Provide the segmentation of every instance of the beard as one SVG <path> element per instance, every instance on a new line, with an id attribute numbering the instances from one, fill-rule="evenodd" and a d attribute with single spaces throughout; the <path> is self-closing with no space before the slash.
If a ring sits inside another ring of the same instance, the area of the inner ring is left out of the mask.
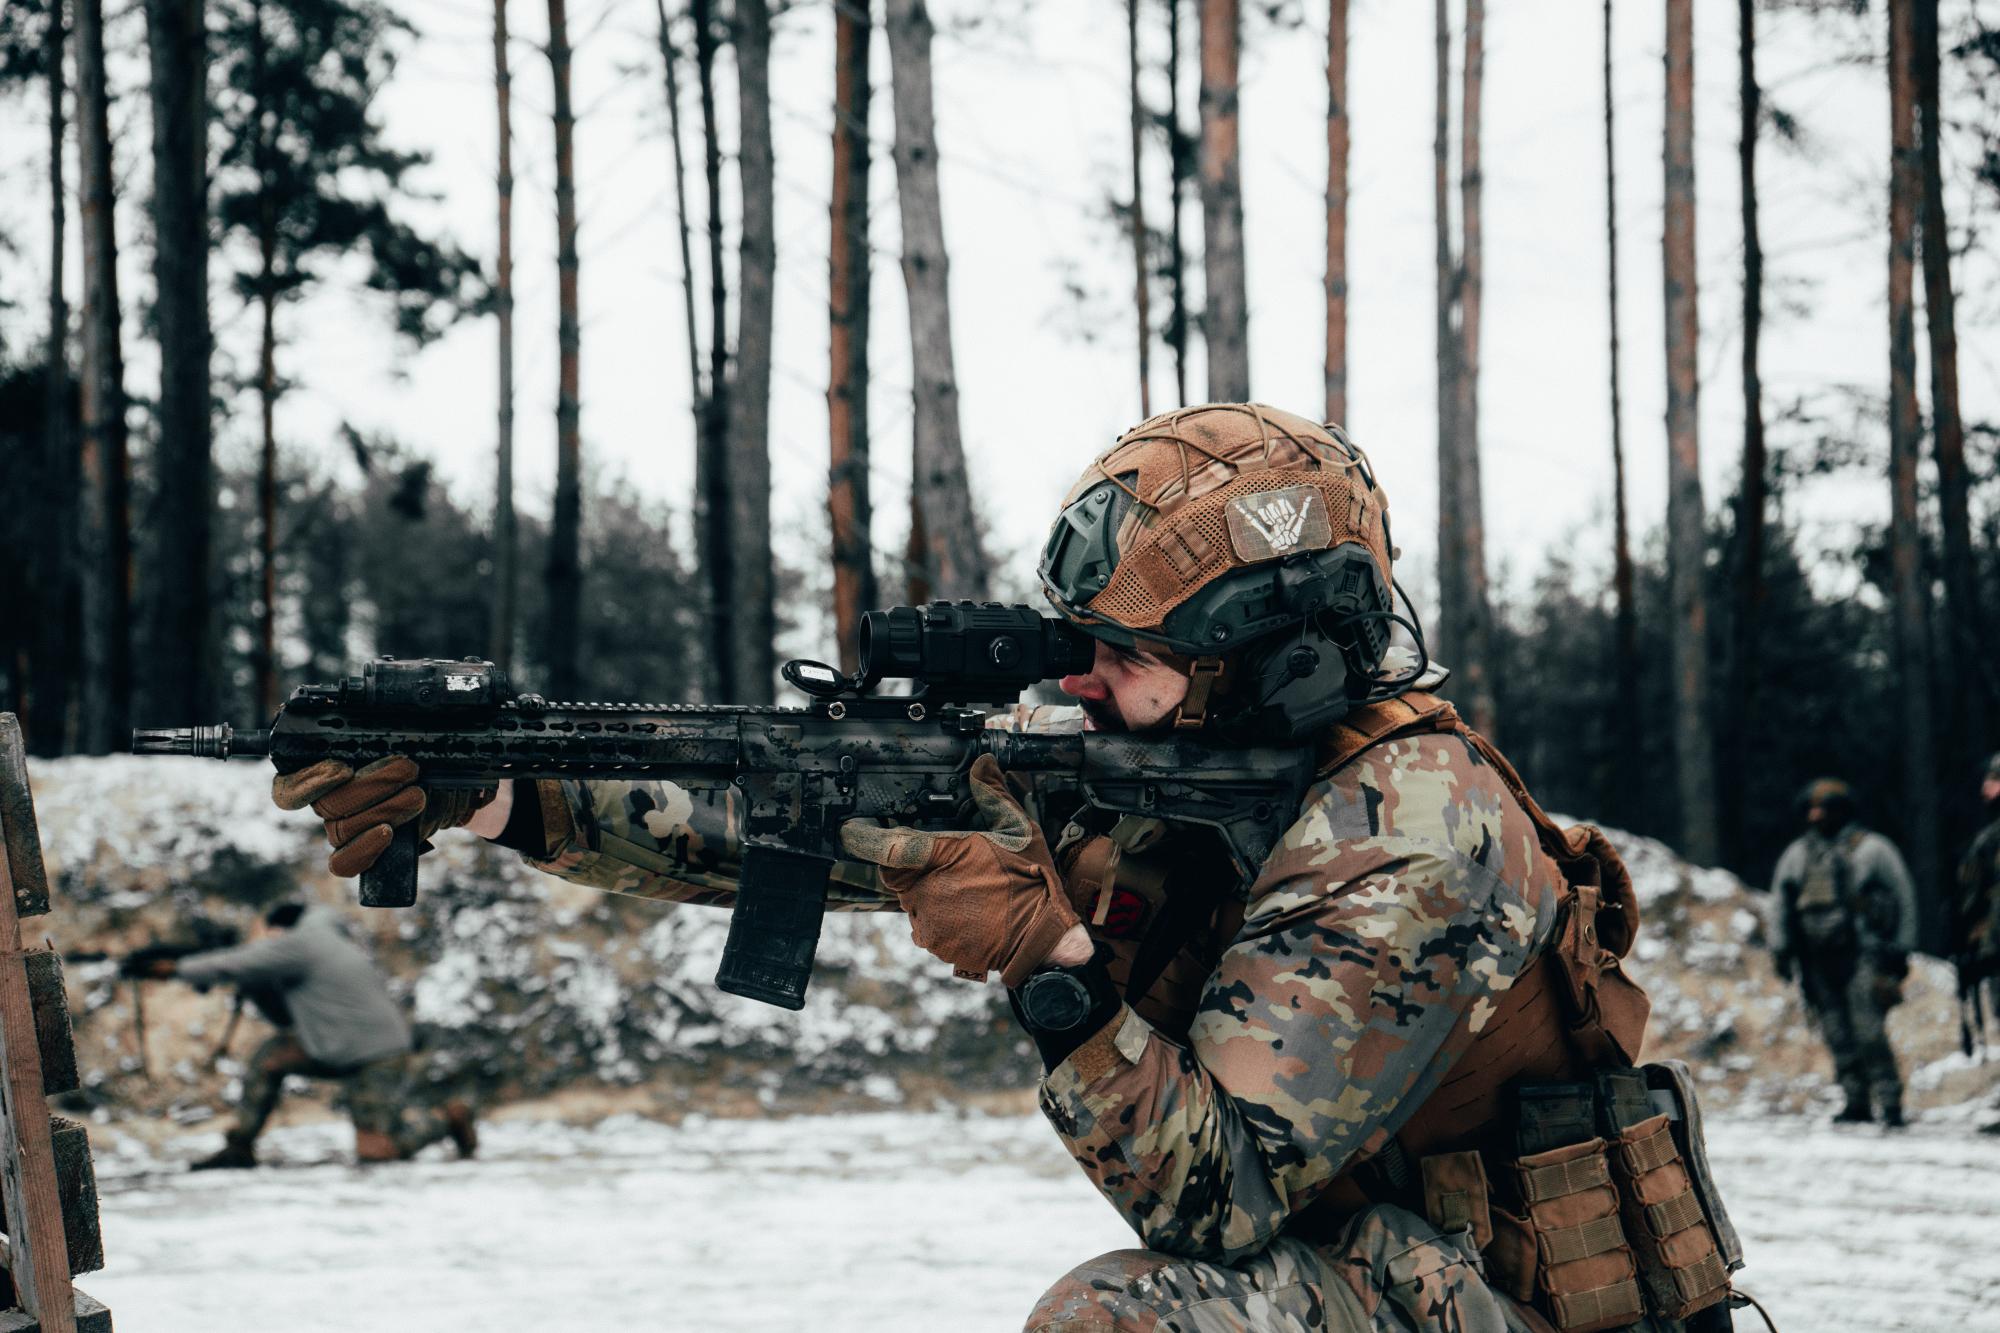
<path id="1" fill-rule="evenodd" d="M 1077 700 L 1086 718 L 1086 729 L 1101 732 L 1126 732 L 1129 728 L 1114 698 L 1099 700 Z"/>

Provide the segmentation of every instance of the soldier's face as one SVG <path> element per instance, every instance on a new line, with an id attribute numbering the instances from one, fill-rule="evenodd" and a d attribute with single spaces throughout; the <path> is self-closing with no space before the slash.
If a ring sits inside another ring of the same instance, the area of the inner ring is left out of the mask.
<path id="1" fill-rule="evenodd" d="M 1981 796 L 1983 801 L 1989 805 L 2000 803 L 2000 774 L 1989 774 L 1983 780 L 1981 787 Z"/>
<path id="2" fill-rule="evenodd" d="M 1099 640 L 1090 672 L 1063 677 L 1058 684 L 1064 693 L 1076 699 L 1086 715 L 1086 728 L 1099 731 L 1141 731 L 1163 723 L 1185 697 L 1190 683 L 1185 676 L 1150 653 L 1114 648 Z"/>

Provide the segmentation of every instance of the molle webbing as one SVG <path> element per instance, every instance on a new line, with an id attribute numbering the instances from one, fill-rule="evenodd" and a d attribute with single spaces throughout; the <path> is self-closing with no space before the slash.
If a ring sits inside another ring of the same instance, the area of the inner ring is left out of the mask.
<path id="1" fill-rule="evenodd" d="M 1728 1270 L 1718 1248 L 1716 1233 L 1702 1204 L 1673 1133 L 1672 1117 L 1665 1112 L 1653 1113 L 1645 1074 L 1640 1070 L 1610 1071 L 1599 1076 L 1599 1111 L 1613 1140 L 1609 1160 L 1621 1202 L 1621 1211 L 1651 1309 L 1661 1318 L 1678 1320 L 1726 1299 L 1729 1289 Z"/>

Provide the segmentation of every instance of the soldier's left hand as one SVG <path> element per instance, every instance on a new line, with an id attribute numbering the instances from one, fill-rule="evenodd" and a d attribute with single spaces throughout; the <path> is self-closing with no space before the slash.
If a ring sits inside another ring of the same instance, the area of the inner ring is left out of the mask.
<path id="1" fill-rule="evenodd" d="M 968 772 L 979 827 L 968 831 L 931 832 L 900 826 L 881 827 L 854 820 L 841 828 L 842 843 L 851 855 L 880 867 L 882 884 L 897 897 L 910 918 L 913 940 L 929 952 L 952 965 L 961 976 L 977 979 L 997 969 L 1008 986 L 1019 986 L 1079 921 L 1056 872 L 1043 834 L 1008 787 L 994 757 L 982 754 Z"/>

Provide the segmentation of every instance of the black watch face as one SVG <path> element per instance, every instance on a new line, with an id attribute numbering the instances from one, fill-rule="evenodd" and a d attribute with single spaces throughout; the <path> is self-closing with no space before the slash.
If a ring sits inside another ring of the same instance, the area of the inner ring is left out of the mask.
<path id="1" fill-rule="evenodd" d="M 1030 1023 L 1040 1029 L 1055 1032 L 1066 1031 L 1083 1022 L 1091 1008 L 1089 989 L 1082 980 L 1070 974 L 1058 972 L 1031 977 L 1022 993 L 1023 1008 Z"/>

